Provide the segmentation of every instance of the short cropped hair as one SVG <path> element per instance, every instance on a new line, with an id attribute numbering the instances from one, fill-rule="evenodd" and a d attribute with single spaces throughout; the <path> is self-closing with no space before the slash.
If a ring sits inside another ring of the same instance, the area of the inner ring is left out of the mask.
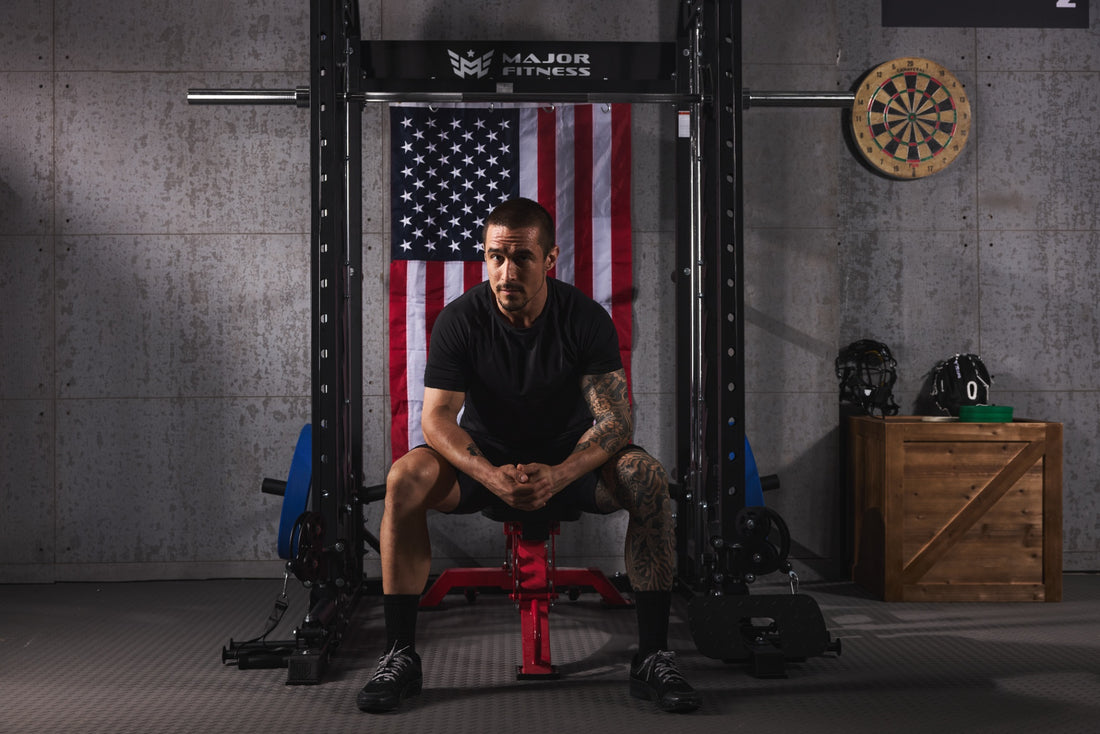
<path id="1" fill-rule="evenodd" d="M 537 202 L 527 198 L 520 197 L 506 201 L 495 208 L 486 218 L 483 233 L 483 245 L 489 226 L 493 225 L 511 229 L 519 229 L 531 227 L 536 227 L 540 233 L 539 242 L 547 256 L 555 245 L 555 228 L 553 219 L 547 210 Z"/>

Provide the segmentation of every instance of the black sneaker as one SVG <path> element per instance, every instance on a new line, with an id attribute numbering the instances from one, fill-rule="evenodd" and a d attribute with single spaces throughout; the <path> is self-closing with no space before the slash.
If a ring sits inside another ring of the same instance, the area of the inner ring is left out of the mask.
<path id="1" fill-rule="evenodd" d="M 630 678 L 630 694 L 638 698 L 653 700 L 661 710 L 669 712 L 688 712 L 697 709 L 701 703 L 699 695 L 687 682 L 676 668 L 674 653 L 669 651 L 656 651 L 640 662 L 634 662 L 631 667 Z"/>
<path id="2" fill-rule="evenodd" d="M 406 648 L 397 649 L 396 644 L 393 649 L 381 656 L 373 676 L 357 695 L 357 705 L 360 710 L 373 713 L 389 712 L 395 710 L 403 699 L 420 694 L 422 687 L 422 673 L 420 656 Z"/>

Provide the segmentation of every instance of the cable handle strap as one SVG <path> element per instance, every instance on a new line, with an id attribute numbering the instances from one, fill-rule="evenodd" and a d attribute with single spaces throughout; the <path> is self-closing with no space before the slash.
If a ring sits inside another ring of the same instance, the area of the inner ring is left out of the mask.
<path id="1" fill-rule="evenodd" d="M 256 637 L 243 643 L 238 643 L 238 646 L 245 646 L 265 641 L 267 636 L 279 625 L 289 606 L 286 590 L 290 572 L 288 563 L 288 567 L 284 574 L 283 586 L 280 593 L 276 598 L 273 608 L 266 621 L 266 625 L 264 631 Z"/>

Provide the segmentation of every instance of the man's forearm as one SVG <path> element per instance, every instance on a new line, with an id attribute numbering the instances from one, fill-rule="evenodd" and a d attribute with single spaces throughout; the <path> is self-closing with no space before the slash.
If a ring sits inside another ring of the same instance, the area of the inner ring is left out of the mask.
<path id="1" fill-rule="evenodd" d="M 582 381 L 582 389 L 594 417 L 594 425 L 582 435 L 572 453 L 559 466 L 559 470 L 569 482 L 603 465 L 613 456 L 633 440 L 633 423 L 626 391 L 625 374 L 620 370 L 603 375 L 586 376 Z"/>
<path id="2" fill-rule="evenodd" d="M 629 438 L 624 438 L 619 432 L 603 431 L 599 425 L 595 425 L 581 437 L 573 451 L 558 467 L 564 478 L 570 483 L 581 476 L 602 466 L 619 450 L 629 444 Z"/>
<path id="3" fill-rule="evenodd" d="M 484 456 L 468 432 L 452 420 L 442 419 L 433 421 L 429 418 L 422 423 L 425 440 L 429 446 L 438 452 L 459 471 L 472 477 L 483 484 L 487 484 L 489 473 L 495 468 Z"/>

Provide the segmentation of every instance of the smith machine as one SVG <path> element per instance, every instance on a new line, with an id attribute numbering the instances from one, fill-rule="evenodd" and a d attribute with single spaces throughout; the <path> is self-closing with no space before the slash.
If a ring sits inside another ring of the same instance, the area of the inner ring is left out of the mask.
<path id="1" fill-rule="evenodd" d="M 363 524 L 363 506 L 380 497 L 385 487 L 365 485 L 362 463 L 361 110 L 366 103 L 427 102 L 653 103 L 675 105 L 679 121 L 677 143 L 677 463 L 678 585 L 688 595 L 691 632 L 702 655 L 747 664 L 757 676 L 782 675 L 786 662 L 840 651 L 839 641 L 832 641 L 815 600 L 798 592 L 788 556 L 790 536 L 781 518 L 769 508 L 747 505 L 744 375 L 741 118 L 747 105 L 849 105 L 853 96 L 805 93 L 749 95 L 741 86 L 740 0 L 681 0 L 676 43 L 550 43 L 374 42 L 361 40 L 358 0 L 313 0 L 311 4 L 311 71 L 309 87 L 280 90 L 194 89 L 187 94 L 191 104 L 286 104 L 311 110 L 312 421 L 301 434 L 287 483 L 265 480 L 264 490 L 285 494 L 278 546 L 290 572 L 310 589 L 310 609 L 290 641 L 229 642 L 222 659 L 246 667 L 288 665 L 288 683 L 318 683 L 364 589 L 363 559 L 367 545 L 378 546 Z M 495 49 L 506 47 L 585 59 L 583 74 L 514 76 L 489 62 Z M 777 571 L 791 576 L 791 594 L 749 595 L 748 587 L 756 578 Z M 286 607 L 284 594 L 268 624 L 273 630 Z M 455 57 L 470 50 L 481 61 L 464 65 Z"/>

